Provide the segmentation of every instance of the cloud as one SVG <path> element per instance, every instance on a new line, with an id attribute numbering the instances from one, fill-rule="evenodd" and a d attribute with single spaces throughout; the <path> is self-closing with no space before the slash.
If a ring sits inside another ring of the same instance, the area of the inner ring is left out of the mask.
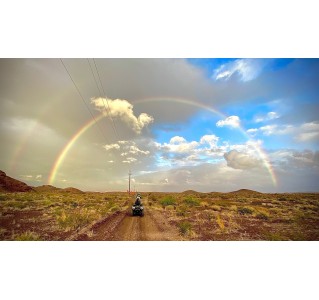
<path id="1" fill-rule="evenodd" d="M 202 136 L 200 140 L 200 144 L 207 144 L 211 147 L 216 147 L 219 139 L 220 138 L 215 135 L 206 135 Z"/>
<path id="2" fill-rule="evenodd" d="M 280 125 L 276 124 L 263 126 L 259 128 L 253 128 L 246 131 L 249 135 L 254 136 L 259 132 L 266 136 L 279 135 L 291 135 L 295 141 L 300 142 L 319 142 L 319 122 L 309 122 L 301 124 L 301 126 L 297 126 L 289 124 Z"/>
<path id="3" fill-rule="evenodd" d="M 256 123 L 264 122 L 276 119 L 280 117 L 281 116 L 277 113 L 272 111 L 270 112 L 269 112 L 265 115 L 261 115 L 257 116 L 254 118 Z"/>
<path id="4" fill-rule="evenodd" d="M 92 98 L 91 101 L 99 111 L 100 111 L 107 117 L 114 118 L 118 118 L 124 122 L 138 134 L 140 134 L 143 128 L 147 126 L 154 121 L 153 117 L 145 113 L 141 113 L 138 117 L 134 115 L 133 109 L 133 105 L 126 100 L 118 99 L 113 100 L 99 97 L 101 98 Z"/>
<path id="5" fill-rule="evenodd" d="M 224 157 L 227 162 L 227 165 L 232 168 L 237 169 L 246 169 L 257 168 L 261 167 L 262 163 L 260 160 L 245 153 L 239 152 L 236 150 L 232 150 L 229 152 L 224 154 Z"/>
<path id="6" fill-rule="evenodd" d="M 229 80 L 233 75 L 238 74 L 241 81 L 245 82 L 250 81 L 256 78 L 262 71 L 269 61 L 262 59 L 239 59 L 232 61 L 222 65 L 214 71 L 213 78 L 216 80 Z"/>
<path id="7" fill-rule="evenodd" d="M 116 143 L 108 145 L 106 145 L 102 146 L 108 151 L 114 149 L 120 149 L 120 145 Z"/>
<path id="8" fill-rule="evenodd" d="M 221 127 L 228 126 L 234 128 L 236 128 L 240 126 L 240 120 L 238 116 L 230 116 L 223 120 L 219 120 L 216 124 L 217 127 Z"/>
<path id="9" fill-rule="evenodd" d="M 266 126 L 260 127 L 259 129 L 263 134 L 267 136 L 272 135 L 285 135 L 293 133 L 295 129 L 294 126 L 290 125 L 268 125 Z"/>

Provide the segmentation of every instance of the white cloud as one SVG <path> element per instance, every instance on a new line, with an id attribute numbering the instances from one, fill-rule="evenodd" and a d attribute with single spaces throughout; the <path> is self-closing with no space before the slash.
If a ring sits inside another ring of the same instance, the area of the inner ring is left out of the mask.
<path id="1" fill-rule="evenodd" d="M 126 160 L 121 161 L 124 163 L 128 163 L 129 164 L 137 161 L 137 159 L 133 157 L 127 157 Z"/>
<path id="2" fill-rule="evenodd" d="M 236 128 L 240 126 L 240 120 L 238 116 L 230 116 L 223 120 L 219 120 L 216 124 L 217 127 L 222 127 L 227 126 L 231 127 Z"/>
<path id="3" fill-rule="evenodd" d="M 276 119 L 280 117 L 281 116 L 277 113 L 272 111 L 270 112 L 269 112 L 265 115 L 260 115 L 255 117 L 254 119 L 256 123 L 264 122 Z"/>
<path id="4" fill-rule="evenodd" d="M 145 113 L 141 113 L 138 117 L 134 115 L 133 109 L 133 105 L 126 100 L 120 99 L 115 99 L 115 100 L 103 98 L 92 98 L 91 101 L 99 111 L 101 111 L 106 117 L 117 118 L 124 122 L 138 134 L 140 134 L 143 128 L 147 126 L 154 121 L 153 117 Z"/>
<path id="5" fill-rule="evenodd" d="M 115 150 L 120 149 L 120 145 L 116 143 L 108 145 L 106 145 L 102 146 L 108 151 L 108 150 L 117 149 Z"/>
<path id="6" fill-rule="evenodd" d="M 291 125 L 278 125 L 276 124 L 263 126 L 257 129 L 250 129 L 246 132 L 254 136 L 258 131 L 267 136 L 276 135 L 293 135 L 294 139 L 299 142 L 314 142 L 319 141 L 319 123 L 315 122 L 310 122 L 308 123 L 304 123 L 299 127 Z"/>
<path id="7" fill-rule="evenodd" d="M 267 136 L 272 135 L 285 135 L 293 133 L 295 129 L 294 126 L 290 125 L 269 125 L 258 128 L 262 131 L 263 134 Z"/>
<path id="8" fill-rule="evenodd" d="M 215 147 L 217 144 L 219 139 L 220 138 L 215 135 L 203 135 L 205 136 L 201 137 L 200 142 L 202 144 L 207 144 L 211 147 Z"/>
<path id="9" fill-rule="evenodd" d="M 172 137 L 170 140 L 170 144 L 178 144 L 185 143 L 186 141 L 184 137 L 176 136 Z"/>
<path id="10" fill-rule="evenodd" d="M 224 157 L 227 162 L 227 165 L 232 168 L 237 169 L 245 169 L 258 168 L 262 166 L 262 161 L 246 153 L 239 152 L 236 150 L 232 150 L 229 152 L 224 154 Z"/>
<path id="11" fill-rule="evenodd" d="M 227 80 L 231 78 L 235 74 L 239 74 L 241 81 L 246 82 L 255 79 L 261 72 L 265 66 L 268 62 L 267 60 L 259 59 L 237 59 L 237 60 L 229 62 L 220 66 L 219 68 L 214 71 L 213 78 L 216 80 Z"/>

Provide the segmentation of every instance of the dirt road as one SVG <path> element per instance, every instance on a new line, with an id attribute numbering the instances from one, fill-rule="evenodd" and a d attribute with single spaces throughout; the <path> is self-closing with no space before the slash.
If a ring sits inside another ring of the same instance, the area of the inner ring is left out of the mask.
<path id="1" fill-rule="evenodd" d="M 108 241 L 176 241 L 181 240 L 178 230 L 167 222 L 160 212 L 147 208 L 144 217 L 136 216 L 132 216 L 130 209 L 123 212 L 118 212 L 98 222 L 84 232 L 73 238 L 75 240 L 85 240 Z"/>

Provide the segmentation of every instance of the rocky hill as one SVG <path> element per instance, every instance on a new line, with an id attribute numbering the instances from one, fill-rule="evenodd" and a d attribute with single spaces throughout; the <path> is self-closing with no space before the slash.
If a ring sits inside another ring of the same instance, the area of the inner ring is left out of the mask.
<path id="1" fill-rule="evenodd" d="M 0 172 L 0 192 L 26 192 L 33 191 L 33 188 L 29 186 L 25 183 L 7 176 L 5 172 L 1 171 Z"/>

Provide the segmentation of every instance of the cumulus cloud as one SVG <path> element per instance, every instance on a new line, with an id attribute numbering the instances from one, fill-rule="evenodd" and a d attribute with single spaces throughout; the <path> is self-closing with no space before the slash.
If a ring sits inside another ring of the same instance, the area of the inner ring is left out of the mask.
<path id="1" fill-rule="evenodd" d="M 213 78 L 216 80 L 229 80 L 233 75 L 238 74 L 241 81 L 250 81 L 254 79 L 258 76 L 269 61 L 262 59 L 237 59 L 239 60 L 232 61 L 222 65 L 214 71 Z"/>
<path id="2" fill-rule="evenodd" d="M 133 163 L 138 161 L 138 157 L 144 156 L 149 156 L 150 154 L 150 150 L 146 150 L 139 148 L 135 141 L 129 141 L 121 140 L 116 143 L 112 144 L 104 145 L 103 148 L 108 152 L 112 152 L 113 158 L 116 157 L 118 158 L 117 161 L 121 161 L 123 163 Z M 114 159 L 110 159 L 112 160 L 108 160 L 109 163 L 114 163 Z M 122 156 L 122 159 L 118 159 L 121 158 Z"/>
<path id="3" fill-rule="evenodd" d="M 220 138 L 215 135 L 203 135 L 205 136 L 201 137 L 200 142 L 202 144 L 207 144 L 211 147 L 213 147 L 217 146 L 217 144 L 219 139 Z"/>
<path id="4" fill-rule="evenodd" d="M 115 100 L 103 98 L 95 98 L 91 99 L 91 101 L 99 111 L 100 111 L 108 117 L 113 118 L 118 118 L 124 122 L 138 134 L 140 134 L 143 128 L 147 126 L 154 121 L 153 117 L 145 113 L 141 113 L 138 117 L 134 115 L 133 109 L 133 105 L 126 100 L 120 99 L 115 99 Z"/>
<path id="5" fill-rule="evenodd" d="M 240 126 L 240 118 L 237 116 L 230 116 L 223 120 L 219 120 L 216 124 L 217 127 L 221 127 L 228 126 L 234 128 L 236 128 Z"/>
<path id="6" fill-rule="evenodd" d="M 237 169 L 244 169 L 259 168 L 262 164 L 262 162 L 254 157 L 249 155 L 246 153 L 239 152 L 236 150 L 232 150 L 229 152 L 224 154 L 224 157 L 227 162 L 227 165 L 232 168 Z"/>

